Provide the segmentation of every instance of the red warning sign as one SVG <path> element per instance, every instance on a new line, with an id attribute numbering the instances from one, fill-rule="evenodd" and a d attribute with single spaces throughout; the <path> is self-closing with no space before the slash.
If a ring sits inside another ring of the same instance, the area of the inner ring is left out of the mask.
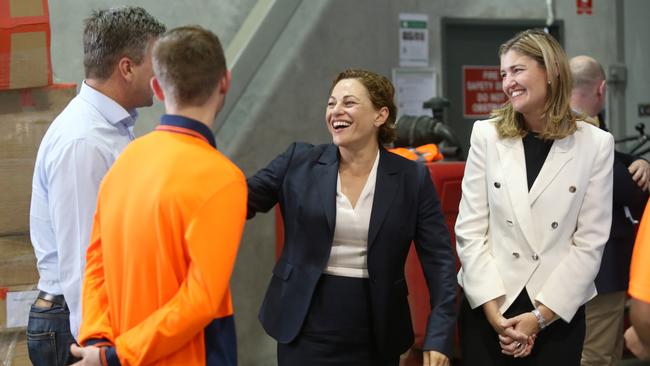
<path id="1" fill-rule="evenodd" d="M 502 90 L 502 85 L 499 68 L 498 66 L 469 66 L 465 65 L 463 68 L 463 87 L 464 109 L 464 118 L 479 118 L 488 116 L 492 110 L 501 107 L 506 100 L 506 96 Z"/>
<path id="2" fill-rule="evenodd" d="M 583 14 L 592 15 L 592 6 L 593 8 L 592 0 L 576 0 L 577 2 L 576 4 L 577 14 Z"/>

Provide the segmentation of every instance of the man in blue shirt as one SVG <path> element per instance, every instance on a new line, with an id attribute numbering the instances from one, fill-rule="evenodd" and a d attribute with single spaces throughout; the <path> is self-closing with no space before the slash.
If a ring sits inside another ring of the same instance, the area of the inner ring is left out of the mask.
<path id="1" fill-rule="evenodd" d="M 133 138 L 133 126 L 137 116 L 136 108 L 151 105 L 153 95 L 148 83 L 152 77 L 151 50 L 154 41 L 165 31 L 165 27 L 143 9 L 138 7 L 122 7 L 95 11 L 86 19 L 83 38 L 85 78 L 78 94 L 52 123 L 41 142 L 36 160 L 32 188 L 30 219 L 31 240 L 35 251 L 40 278 L 38 284 L 39 296 L 31 308 L 27 332 L 29 356 L 34 365 L 61 365 L 69 363 L 69 345 L 74 342 L 79 330 L 81 315 L 81 292 L 82 278 L 99 185 L 104 175 L 120 153 Z"/>

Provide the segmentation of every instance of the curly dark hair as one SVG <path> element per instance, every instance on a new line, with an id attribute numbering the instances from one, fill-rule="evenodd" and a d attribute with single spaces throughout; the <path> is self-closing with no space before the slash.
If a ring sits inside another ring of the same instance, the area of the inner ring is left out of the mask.
<path id="1" fill-rule="evenodd" d="M 367 90 L 371 101 L 376 110 L 386 107 L 389 112 L 386 122 L 379 127 L 378 138 L 380 145 L 384 145 L 392 143 L 396 138 L 395 126 L 397 111 L 397 107 L 394 102 L 394 97 L 395 91 L 391 82 L 385 77 L 370 71 L 359 69 L 348 69 L 338 74 L 332 83 L 330 93 L 338 82 L 345 79 L 355 79 L 362 83 Z"/>

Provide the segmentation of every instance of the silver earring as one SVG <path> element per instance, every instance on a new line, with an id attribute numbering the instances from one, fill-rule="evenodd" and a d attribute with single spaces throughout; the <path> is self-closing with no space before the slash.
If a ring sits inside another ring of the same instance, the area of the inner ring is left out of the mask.
<path id="1" fill-rule="evenodd" d="M 548 80 L 548 84 L 550 85 L 551 84 L 551 80 Z"/>

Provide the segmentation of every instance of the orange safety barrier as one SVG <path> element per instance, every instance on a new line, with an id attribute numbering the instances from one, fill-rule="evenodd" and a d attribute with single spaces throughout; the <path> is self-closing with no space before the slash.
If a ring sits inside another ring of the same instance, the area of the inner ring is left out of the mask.
<path id="1" fill-rule="evenodd" d="M 389 149 L 389 151 L 393 153 L 401 156 L 410 160 L 422 162 L 430 162 L 439 161 L 445 158 L 444 157 L 438 148 L 437 144 L 428 144 L 415 147 L 401 147 Z"/>
<path id="2" fill-rule="evenodd" d="M 461 184 L 465 166 L 465 162 L 439 162 L 426 164 L 439 197 L 443 214 L 450 234 L 452 249 L 456 255 L 455 236 L 454 227 L 458 213 L 458 209 L 461 197 Z M 428 317 L 431 310 L 428 290 L 421 266 L 415 249 L 412 245 L 405 266 L 405 274 L 409 291 L 409 302 L 415 338 L 414 348 L 421 351 L 425 334 Z M 460 269 L 460 262 L 456 256 L 456 269 Z"/>

